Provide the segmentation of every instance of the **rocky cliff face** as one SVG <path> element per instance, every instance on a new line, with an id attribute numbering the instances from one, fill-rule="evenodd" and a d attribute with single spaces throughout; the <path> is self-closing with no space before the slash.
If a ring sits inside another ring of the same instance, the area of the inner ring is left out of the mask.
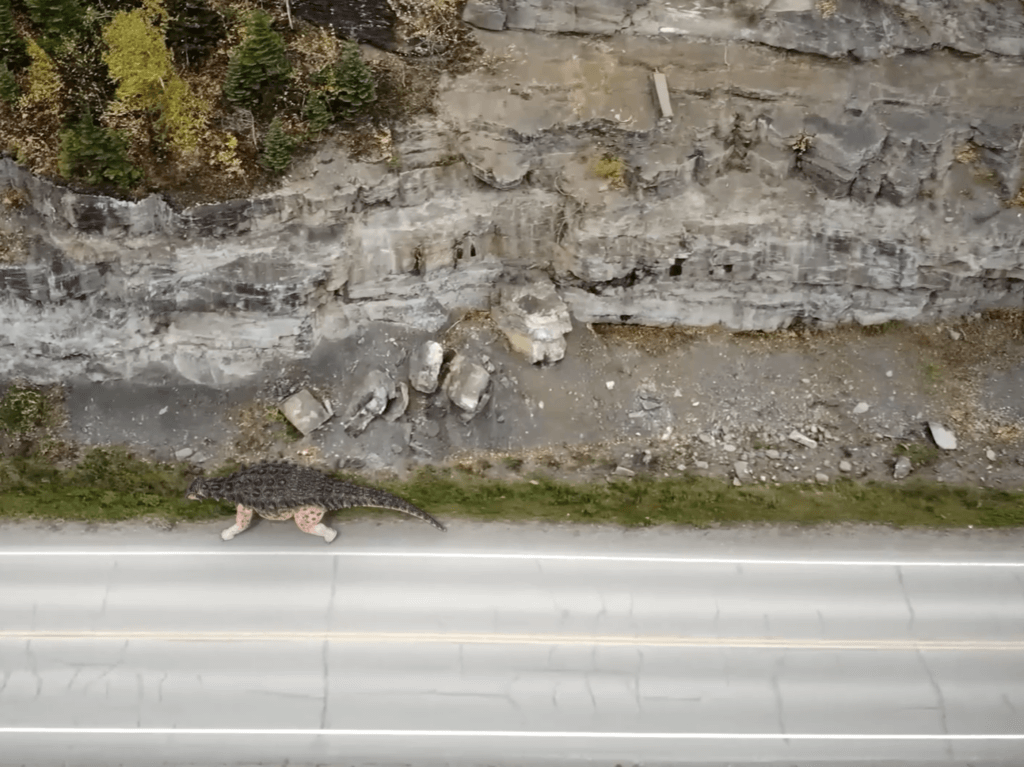
<path id="1" fill-rule="evenodd" d="M 1024 304 L 1024 208 L 1006 205 L 1021 189 L 1024 152 L 1024 5 L 1016 1 L 927 3 L 840 0 L 728 3 L 506 0 L 468 3 L 465 14 L 489 55 L 488 67 L 443 83 L 436 116 L 394 129 L 396 162 L 352 162 L 334 146 L 325 146 L 271 195 L 176 211 L 156 196 L 135 204 L 71 193 L 0 158 L 0 189 L 16 189 L 28 204 L 0 218 L 0 228 L 25 243 L 0 255 L 0 374 L 52 380 L 84 372 L 95 380 L 163 378 L 170 372 L 199 383 L 223 386 L 245 379 L 273 361 L 306 356 L 321 339 L 341 338 L 378 319 L 436 331 L 460 310 L 489 309 L 502 281 L 528 269 L 547 273 L 576 321 L 773 329 L 800 321 L 827 324 L 939 317 Z M 650 80 L 654 71 L 666 75 L 673 117 L 662 117 Z"/>

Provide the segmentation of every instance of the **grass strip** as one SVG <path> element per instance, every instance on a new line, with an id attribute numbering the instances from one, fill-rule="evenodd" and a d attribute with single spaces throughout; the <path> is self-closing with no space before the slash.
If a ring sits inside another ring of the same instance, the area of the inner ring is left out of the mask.
<path id="1" fill-rule="evenodd" d="M 384 487 L 442 518 L 505 521 L 535 521 L 644 527 L 667 524 L 701 527 L 749 523 L 812 525 L 830 523 L 866 523 L 905 527 L 952 528 L 971 526 L 985 528 L 1024 526 L 1024 493 L 927 483 L 877 484 L 839 480 L 828 485 L 734 486 L 722 480 L 692 476 L 674 478 L 638 477 L 583 485 L 560 482 L 541 476 L 508 482 L 445 469 L 425 468 L 409 480 L 382 483 Z M 40 460 L 17 459 L 0 462 L 0 518 L 108 522 L 152 516 L 172 521 L 200 521 L 227 517 L 234 512 L 227 503 L 185 501 L 183 494 L 192 476 L 188 465 L 144 462 L 119 449 L 92 449 L 74 468 L 60 469 Z"/>

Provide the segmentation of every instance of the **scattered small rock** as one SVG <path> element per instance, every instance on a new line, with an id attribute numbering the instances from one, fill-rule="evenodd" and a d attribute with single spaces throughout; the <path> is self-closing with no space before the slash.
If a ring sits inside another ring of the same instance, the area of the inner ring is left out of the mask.
<path id="1" fill-rule="evenodd" d="M 794 430 L 789 435 L 789 439 L 806 447 L 813 448 L 817 447 L 818 442 L 806 436 L 798 431 Z"/>
<path id="2" fill-rule="evenodd" d="M 698 434 L 698 439 L 705 444 L 710 445 L 714 443 L 714 439 L 710 434 L 703 433 Z"/>
<path id="3" fill-rule="evenodd" d="M 912 464 L 910 460 L 907 456 L 900 456 L 895 463 L 893 475 L 894 479 L 901 480 L 909 476 L 912 470 Z"/>
<path id="4" fill-rule="evenodd" d="M 611 380 L 605 382 L 606 387 L 609 391 L 613 390 L 615 386 L 615 381 Z"/>
<path id="5" fill-rule="evenodd" d="M 950 328 L 948 332 L 951 340 L 955 341 L 959 341 L 962 337 L 961 333 L 954 329 Z"/>
<path id="6" fill-rule="evenodd" d="M 945 450 L 957 450 L 957 441 L 953 432 L 937 422 L 929 422 L 928 426 L 933 439 L 939 448 Z"/>
<path id="7" fill-rule="evenodd" d="M 200 451 L 195 453 L 191 457 L 191 462 L 196 464 L 200 464 L 205 462 L 210 458 L 204 453 Z"/>
<path id="8" fill-rule="evenodd" d="M 838 465 L 839 470 L 846 473 L 851 472 L 853 467 L 850 462 L 845 460 L 841 460 Z"/>
<path id="9" fill-rule="evenodd" d="M 994 462 L 996 459 L 996 453 L 990 448 L 986 450 L 986 457 L 990 462 Z"/>
<path id="10" fill-rule="evenodd" d="M 192 456 L 195 452 L 190 448 L 186 447 L 175 451 L 174 455 L 177 460 L 184 460 Z"/>
<path id="11" fill-rule="evenodd" d="M 677 470 L 681 472 L 685 471 L 687 467 L 684 463 L 680 463 L 675 466 L 676 470 Z"/>
<path id="12" fill-rule="evenodd" d="M 742 479 L 746 479 L 750 475 L 748 462 L 744 461 L 735 461 L 733 467 L 737 478 Z"/>
<path id="13" fill-rule="evenodd" d="M 826 484 L 829 482 L 829 478 L 827 474 L 821 472 L 815 473 L 815 480 L 820 484 Z"/>
<path id="14" fill-rule="evenodd" d="M 734 477 L 732 481 L 732 484 L 737 487 L 742 485 L 742 484 L 739 478 L 735 477 Z"/>
<path id="15" fill-rule="evenodd" d="M 635 476 L 635 472 L 628 468 L 620 465 L 615 468 L 613 473 L 618 476 L 622 476 L 629 477 Z"/>
<path id="16" fill-rule="evenodd" d="M 858 415 L 865 413 L 869 410 L 869 405 L 865 402 L 860 402 L 853 408 L 853 414 Z"/>
<path id="17" fill-rule="evenodd" d="M 736 451 L 737 447 L 735 445 L 729 444 L 724 444 L 723 449 L 727 452 L 731 453 Z"/>
<path id="18" fill-rule="evenodd" d="M 695 462 L 696 468 L 700 469 L 705 470 L 709 468 L 709 462 L 699 460 Z"/>
<path id="19" fill-rule="evenodd" d="M 780 451 L 773 449 L 766 450 L 766 455 L 769 459 L 774 460 L 779 460 L 781 457 Z"/>

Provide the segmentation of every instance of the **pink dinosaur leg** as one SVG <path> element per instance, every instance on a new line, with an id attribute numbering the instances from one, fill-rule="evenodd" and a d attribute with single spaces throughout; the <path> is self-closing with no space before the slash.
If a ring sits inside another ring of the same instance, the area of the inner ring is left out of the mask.
<path id="1" fill-rule="evenodd" d="M 326 512 L 325 510 L 314 506 L 308 506 L 296 510 L 294 518 L 298 527 L 304 532 L 324 538 L 325 542 L 329 543 L 333 541 L 337 534 L 335 530 L 324 525 L 321 521 Z"/>
<path id="2" fill-rule="evenodd" d="M 246 530 L 251 524 L 254 512 L 239 503 L 236 508 L 236 521 L 234 525 L 222 531 L 221 536 L 223 540 L 230 540 L 238 534 Z"/>

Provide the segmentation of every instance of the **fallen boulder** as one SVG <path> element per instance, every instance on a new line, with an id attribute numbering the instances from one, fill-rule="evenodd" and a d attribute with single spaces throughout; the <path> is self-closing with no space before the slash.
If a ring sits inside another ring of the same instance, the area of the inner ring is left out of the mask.
<path id="1" fill-rule="evenodd" d="M 306 388 L 285 399 L 280 405 L 279 409 L 288 421 L 300 432 L 305 436 L 319 428 L 331 418 L 333 413 L 316 399 Z"/>
<path id="2" fill-rule="evenodd" d="M 352 436 L 356 436 L 362 433 L 373 419 L 384 412 L 390 400 L 395 397 L 396 389 L 395 382 L 388 372 L 379 368 L 372 368 L 365 376 L 356 391 L 356 395 L 346 411 L 345 426 L 346 432 Z"/>
<path id="3" fill-rule="evenodd" d="M 535 276 L 503 284 L 498 287 L 496 300 L 491 311 L 492 318 L 508 339 L 513 349 L 523 354 L 533 363 L 558 361 L 564 358 L 566 347 L 564 335 L 572 330 L 568 308 L 548 278 Z"/>
<path id="4" fill-rule="evenodd" d="M 445 391 L 450 400 L 470 418 L 475 415 L 484 407 L 490 396 L 490 375 L 483 366 L 460 354 L 453 360 L 445 383 Z"/>
<path id="5" fill-rule="evenodd" d="M 412 353 L 409 363 L 409 371 L 410 385 L 419 392 L 426 394 L 431 394 L 437 390 L 439 375 L 443 360 L 443 349 L 440 343 L 429 339 Z"/>
<path id="6" fill-rule="evenodd" d="M 957 450 L 957 440 L 953 432 L 937 422 L 929 422 L 928 426 L 932 437 L 938 447 L 944 450 Z"/>

